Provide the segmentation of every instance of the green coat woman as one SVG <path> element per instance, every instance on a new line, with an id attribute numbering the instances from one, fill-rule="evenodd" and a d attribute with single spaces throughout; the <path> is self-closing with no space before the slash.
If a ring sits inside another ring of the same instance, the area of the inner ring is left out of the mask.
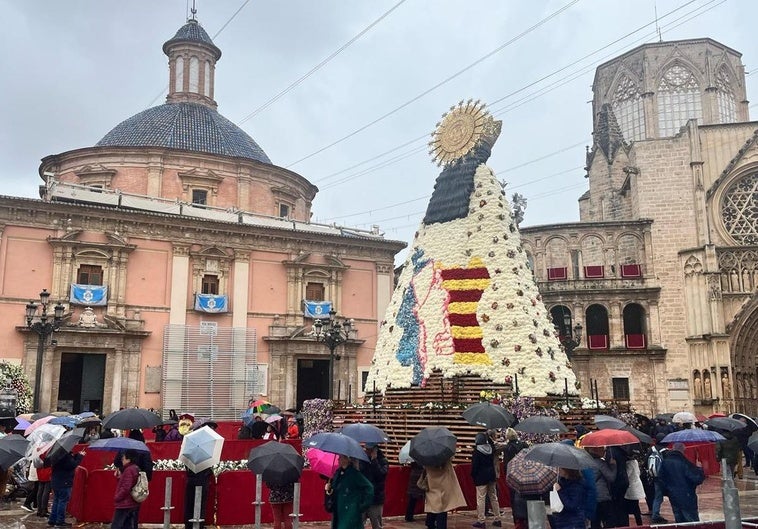
<path id="1" fill-rule="evenodd" d="M 373 496 L 373 486 L 365 477 L 352 463 L 347 456 L 339 455 L 339 466 L 328 486 L 334 498 L 334 506 L 331 525 L 332 529 L 361 529 L 363 525 L 362 513 L 372 504 Z"/>

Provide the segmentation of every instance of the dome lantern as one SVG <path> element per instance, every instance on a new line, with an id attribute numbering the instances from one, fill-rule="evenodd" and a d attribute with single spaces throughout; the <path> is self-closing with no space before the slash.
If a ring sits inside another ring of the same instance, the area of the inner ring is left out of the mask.
<path id="1" fill-rule="evenodd" d="M 215 109 L 218 103 L 213 99 L 214 91 L 214 78 L 216 61 L 221 57 L 221 50 L 215 46 L 208 34 L 200 25 L 193 15 L 192 19 L 179 29 L 175 35 L 163 45 L 163 52 L 169 57 L 169 92 L 167 98 L 167 103 L 188 102 L 203 104 Z"/>

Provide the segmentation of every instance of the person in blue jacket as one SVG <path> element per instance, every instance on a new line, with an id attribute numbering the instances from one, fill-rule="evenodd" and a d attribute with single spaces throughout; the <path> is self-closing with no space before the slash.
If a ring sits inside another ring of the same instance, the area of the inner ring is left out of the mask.
<path id="1" fill-rule="evenodd" d="M 586 493 L 582 475 L 579 470 L 563 468 L 559 468 L 559 473 L 557 482 L 555 486 L 564 508 L 560 512 L 552 513 L 552 525 L 553 529 L 585 529 L 585 507 Z"/>
<path id="2" fill-rule="evenodd" d="M 72 527 L 71 523 L 65 521 L 66 509 L 71 496 L 73 485 L 75 470 L 84 457 L 86 452 L 82 451 L 75 455 L 70 451 L 52 463 L 51 486 L 54 497 L 48 521 L 48 526 L 63 527 Z"/>
<path id="3" fill-rule="evenodd" d="M 659 471 L 658 477 L 664 488 L 664 492 L 669 498 L 676 523 L 699 521 L 698 504 L 697 500 L 696 487 L 704 481 L 705 477 L 703 470 L 689 461 L 684 454 L 685 446 L 681 443 L 674 443 L 673 448 L 665 452 Z"/>

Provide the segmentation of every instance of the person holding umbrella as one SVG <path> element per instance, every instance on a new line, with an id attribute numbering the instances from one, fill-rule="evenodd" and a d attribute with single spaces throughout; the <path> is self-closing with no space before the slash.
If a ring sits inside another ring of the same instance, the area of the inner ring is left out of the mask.
<path id="1" fill-rule="evenodd" d="M 114 513 L 111 525 L 111 529 L 133 529 L 137 527 L 137 522 L 140 503 L 134 500 L 131 494 L 131 490 L 137 482 L 139 473 L 139 469 L 134 462 L 136 458 L 136 453 L 132 450 L 127 450 L 119 452 L 121 469 L 114 497 Z"/>
<path id="2" fill-rule="evenodd" d="M 300 478 L 304 462 L 303 457 L 289 444 L 270 442 L 251 449 L 248 459 L 248 468 L 256 474 L 259 474 L 269 489 L 269 502 L 271 506 L 273 517 L 273 529 L 291 529 L 294 494 L 294 485 Z"/>
<path id="3" fill-rule="evenodd" d="M 479 528 L 485 528 L 485 506 L 486 500 L 488 497 L 495 519 L 493 523 L 494 527 L 501 527 L 500 511 L 496 489 L 496 482 L 497 478 L 496 467 L 497 462 L 494 444 L 486 433 L 478 433 L 475 439 L 475 445 L 472 456 L 471 474 L 476 490 L 477 520 L 472 526 Z"/>
<path id="4" fill-rule="evenodd" d="M 326 484 L 326 494 L 333 496 L 332 522 L 331 529 L 354 529 L 363 527 L 363 513 L 371 506 L 373 499 L 373 486 L 357 468 L 355 463 L 347 455 L 338 454 L 339 466 L 331 480 Z"/>
<path id="5" fill-rule="evenodd" d="M 699 521 L 699 517 L 696 487 L 706 479 L 703 470 L 689 461 L 684 455 L 685 447 L 682 442 L 675 442 L 671 450 L 667 451 L 662 461 L 659 473 L 659 478 L 664 487 L 664 492 L 669 496 L 676 523 Z"/>
<path id="6" fill-rule="evenodd" d="M 557 492 L 563 506 L 562 511 L 551 514 L 552 522 L 551 527 L 554 529 L 585 529 L 585 489 L 582 476 L 580 470 L 559 467 L 558 472 L 558 480 L 554 487 Z"/>
<path id="7" fill-rule="evenodd" d="M 48 520 L 48 525 L 59 527 L 72 527 L 71 523 L 65 521 L 66 509 L 71 496 L 75 470 L 86 454 L 84 450 L 75 455 L 71 452 L 72 444 L 65 453 L 56 457 L 51 464 L 52 469 L 51 478 L 51 487 L 54 497 Z M 55 446 L 49 450 L 54 451 Z M 47 457 L 50 458 L 50 452 Z"/>
<path id="8" fill-rule="evenodd" d="M 420 482 L 425 493 L 426 528 L 431 529 L 447 529 L 447 522 L 448 512 L 459 507 L 465 506 L 466 502 L 452 464 L 451 460 L 447 460 L 442 466 L 425 466 Z"/>
<path id="9" fill-rule="evenodd" d="M 373 486 L 373 501 L 363 515 L 364 523 L 367 518 L 371 521 L 372 529 L 382 529 L 382 520 L 383 506 L 385 499 L 385 484 L 389 468 L 389 462 L 376 443 L 365 443 L 365 450 L 367 457 L 368 455 L 369 462 L 360 461 L 360 469 L 362 473 Z"/>

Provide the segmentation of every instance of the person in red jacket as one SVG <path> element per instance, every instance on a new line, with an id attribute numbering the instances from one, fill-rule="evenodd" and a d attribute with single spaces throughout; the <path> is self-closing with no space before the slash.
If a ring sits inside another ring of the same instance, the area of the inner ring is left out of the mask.
<path id="1" fill-rule="evenodd" d="M 140 504 L 132 498 L 131 491 L 138 479 L 139 469 L 135 463 L 136 459 L 136 455 L 134 451 L 130 450 L 125 450 L 122 456 L 122 460 L 123 468 L 119 477 L 114 497 L 114 507 L 115 509 L 111 529 L 132 529 L 137 526 L 136 518 Z"/>

